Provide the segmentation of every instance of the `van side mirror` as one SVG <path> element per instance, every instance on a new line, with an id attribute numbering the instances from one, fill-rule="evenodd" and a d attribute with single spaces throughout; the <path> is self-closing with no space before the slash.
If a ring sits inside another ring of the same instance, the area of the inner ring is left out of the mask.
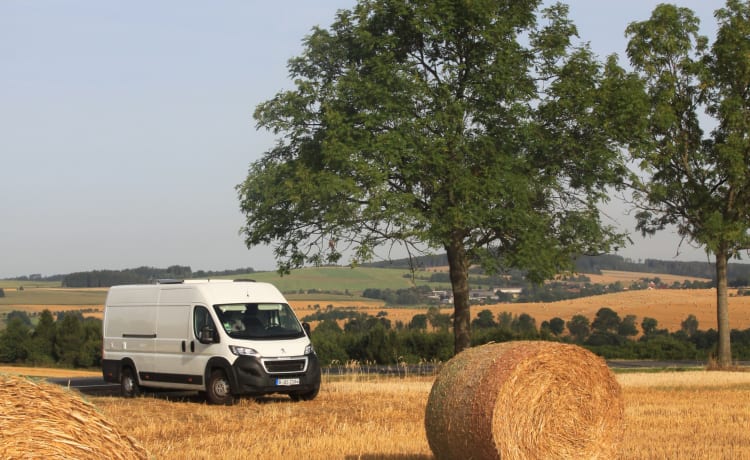
<path id="1" fill-rule="evenodd" d="M 211 326 L 207 325 L 202 327 L 200 334 L 199 341 L 204 344 L 218 343 L 219 339 L 218 335 L 214 329 Z"/>
<path id="2" fill-rule="evenodd" d="M 312 336 L 311 335 L 311 331 L 310 324 L 306 322 L 304 322 L 303 321 L 302 326 L 308 337 Z"/>

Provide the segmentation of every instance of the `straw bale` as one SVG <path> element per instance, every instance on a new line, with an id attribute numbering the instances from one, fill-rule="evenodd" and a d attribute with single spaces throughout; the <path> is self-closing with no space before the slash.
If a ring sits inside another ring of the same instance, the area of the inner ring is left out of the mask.
<path id="1" fill-rule="evenodd" d="M 624 406 L 620 387 L 612 373 L 601 358 L 578 346 L 549 342 L 522 341 L 486 345 L 469 349 L 457 355 L 444 366 L 434 382 L 426 407 L 425 426 L 429 444 L 437 459 L 554 459 L 615 458 L 624 429 Z"/>
<path id="2" fill-rule="evenodd" d="M 109 421 L 91 404 L 82 399 L 78 393 L 44 381 L 34 381 L 23 377 L 0 374 L 0 458 L 6 459 L 31 458 L 48 459 L 149 459 L 147 451 L 134 440 Z"/>

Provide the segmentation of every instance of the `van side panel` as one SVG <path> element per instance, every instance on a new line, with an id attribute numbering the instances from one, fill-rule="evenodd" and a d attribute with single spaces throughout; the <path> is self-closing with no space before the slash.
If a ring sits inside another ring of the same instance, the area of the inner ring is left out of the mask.
<path id="1" fill-rule="evenodd" d="M 183 305 L 175 304 L 162 304 L 159 308 L 157 323 L 158 336 L 155 340 L 155 362 L 159 362 L 159 366 L 141 373 L 141 379 L 151 386 L 201 390 L 203 383 L 203 367 L 196 371 L 186 366 L 187 362 L 195 353 L 196 341 L 191 335 L 192 331 L 190 318 L 192 307 L 188 304 Z"/>
<path id="2" fill-rule="evenodd" d="M 105 319 L 103 325 L 103 360 L 110 364 L 104 378 L 110 381 L 117 381 L 119 377 L 119 369 L 113 364 L 127 358 L 133 361 L 137 369 L 147 369 L 153 367 L 154 340 L 157 335 L 156 327 L 157 309 L 156 305 L 144 305 L 123 304 L 119 305 L 107 305 L 105 309 Z"/>

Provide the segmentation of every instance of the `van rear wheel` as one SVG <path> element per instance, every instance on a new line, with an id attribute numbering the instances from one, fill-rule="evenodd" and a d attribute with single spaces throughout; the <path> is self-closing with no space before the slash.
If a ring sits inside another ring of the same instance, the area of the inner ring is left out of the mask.
<path id="1" fill-rule="evenodd" d="M 235 398 L 232 393 L 230 383 L 224 371 L 220 369 L 214 369 L 211 373 L 207 382 L 206 391 L 206 398 L 209 403 L 217 405 L 231 405 L 235 403 Z"/>
<path id="2" fill-rule="evenodd" d="M 121 371 L 120 379 L 121 389 L 121 394 L 123 397 L 130 398 L 138 396 L 140 393 L 140 388 L 135 373 L 131 367 L 124 367 Z"/>

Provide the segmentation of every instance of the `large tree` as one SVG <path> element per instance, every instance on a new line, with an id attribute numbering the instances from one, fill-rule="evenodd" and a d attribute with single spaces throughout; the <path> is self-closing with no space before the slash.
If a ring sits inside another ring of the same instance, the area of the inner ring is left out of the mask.
<path id="1" fill-rule="evenodd" d="M 237 187 L 246 224 L 243 230 L 247 247 L 271 243 L 282 273 L 308 263 L 336 263 L 347 252 L 354 262 L 373 258 L 378 247 L 388 250 L 395 241 L 410 250 L 443 250 L 447 253 L 454 299 L 455 351 L 470 346 L 469 266 L 478 263 L 490 272 L 519 267 L 536 283 L 571 267 L 575 255 L 608 252 L 623 238 L 601 221 L 598 206 L 625 174 L 617 143 L 629 132 L 630 101 L 624 95 L 623 74 L 612 59 L 602 66 L 586 45 L 575 44 L 577 33 L 564 5 L 557 4 L 540 11 L 540 0 L 361 0 L 353 9 L 339 11 L 330 29 L 314 28 L 304 42 L 304 53 L 288 62 L 295 89 L 281 92 L 255 109 L 258 127 L 278 135 L 278 144 L 251 165 L 247 179 Z"/>
<path id="2" fill-rule="evenodd" d="M 750 64 L 750 5 L 746 2 L 731 0 L 716 15 L 719 26 L 715 42 L 709 48 L 707 38 L 699 34 L 699 20 L 691 10 L 665 4 L 658 6 L 648 20 L 629 25 L 625 33 L 630 37 L 627 52 L 633 66 L 644 80 L 650 104 L 645 141 L 630 151 L 643 169 L 643 179 L 636 183 L 637 227 L 646 235 L 674 224 L 684 239 L 705 248 L 708 254 L 715 257 L 717 291 L 718 361 L 721 366 L 731 365 L 730 333 L 727 288 L 727 262 L 750 247 Z M 712 129 L 707 134 L 703 127 Z"/>

